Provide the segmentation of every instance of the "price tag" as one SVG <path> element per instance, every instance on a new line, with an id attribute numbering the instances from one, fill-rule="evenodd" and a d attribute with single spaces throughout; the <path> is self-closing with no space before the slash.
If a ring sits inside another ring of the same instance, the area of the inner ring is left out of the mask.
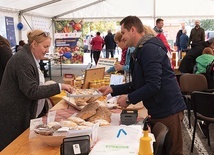
<path id="1" fill-rule="evenodd" d="M 74 144 L 73 146 L 74 154 L 81 154 L 81 152 L 79 144 Z"/>
<path id="2" fill-rule="evenodd" d="M 47 124 L 48 124 L 55 121 L 56 111 L 49 111 L 48 113 L 47 120 Z"/>

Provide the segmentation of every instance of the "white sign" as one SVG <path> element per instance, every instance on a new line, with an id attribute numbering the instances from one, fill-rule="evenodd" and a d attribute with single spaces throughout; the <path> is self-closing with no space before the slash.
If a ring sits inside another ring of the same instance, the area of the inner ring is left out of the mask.
<path id="1" fill-rule="evenodd" d="M 110 81 L 110 85 L 116 85 L 123 84 L 124 76 L 122 75 L 111 74 Z"/>
<path id="2" fill-rule="evenodd" d="M 114 65 L 116 61 L 116 59 L 101 58 L 99 58 L 99 59 L 99 60 L 96 67 L 105 67 L 105 71 L 109 69 L 110 67 L 114 66 Z"/>

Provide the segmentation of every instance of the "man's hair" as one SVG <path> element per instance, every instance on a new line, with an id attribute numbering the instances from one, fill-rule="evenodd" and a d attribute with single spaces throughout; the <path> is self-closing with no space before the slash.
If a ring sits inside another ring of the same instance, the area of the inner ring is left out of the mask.
<path id="1" fill-rule="evenodd" d="M 97 32 L 96 35 L 100 36 L 100 32 Z"/>
<path id="2" fill-rule="evenodd" d="M 133 25 L 135 28 L 136 28 L 138 33 L 142 33 L 144 31 L 143 26 L 143 24 L 139 18 L 135 16 L 128 16 L 124 18 L 120 23 L 121 26 L 123 24 L 125 29 L 127 29 L 129 31 Z"/>
<path id="3" fill-rule="evenodd" d="M 156 20 L 156 25 L 162 21 L 165 21 L 163 19 L 159 18 Z"/>

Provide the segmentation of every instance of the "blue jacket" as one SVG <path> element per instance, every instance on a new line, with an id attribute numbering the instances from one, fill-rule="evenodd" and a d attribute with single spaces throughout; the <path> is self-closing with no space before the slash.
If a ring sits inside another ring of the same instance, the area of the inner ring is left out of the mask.
<path id="1" fill-rule="evenodd" d="M 187 49 L 189 37 L 185 34 L 182 34 L 180 37 L 180 44 L 181 50 L 183 50 Z"/>
<path id="2" fill-rule="evenodd" d="M 153 118 L 164 118 L 176 113 L 184 110 L 186 107 L 184 100 L 183 100 L 181 92 L 175 76 L 174 72 L 171 67 L 170 62 L 167 55 L 167 51 L 164 51 L 164 45 L 159 38 L 153 37 L 145 42 L 144 44 L 140 44 L 136 49 L 134 53 L 133 52 L 135 58 L 132 63 L 133 63 L 132 72 L 132 82 L 120 85 L 112 86 L 113 91 L 112 95 L 115 96 L 115 95 L 128 94 L 128 98 L 131 103 L 135 104 L 141 101 L 143 101 L 144 106 L 148 109 L 148 114 Z"/>
<path id="3" fill-rule="evenodd" d="M 122 66 L 122 70 L 127 71 L 125 72 L 129 72 L 129 66 L 131 55 L 131 54 L 134 50 L 136 48 L 132 47 L 129 47 L 127 50 L 126 58 L 125 63 L 126 64 Z M 107 73 L 115 72 L 116 71 L 113 65 L 112 67 L 110 67 L 107 71 Z"/>

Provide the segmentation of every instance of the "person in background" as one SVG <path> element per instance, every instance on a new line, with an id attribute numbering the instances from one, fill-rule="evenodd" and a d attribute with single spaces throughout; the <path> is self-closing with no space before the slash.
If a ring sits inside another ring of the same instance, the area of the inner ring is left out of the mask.
<path id="1" fill-rule="evenodd" d="M 91 47 L 93 52 L 93 56 L 96 66 L 98 62 L 98 59 L 99 61 L 101 51 L 104 45 L 104 41 L 102 37 L 100 36 L 100 32 L 97 32 L 96 35 L 96 37 L 92 38 L 91 42 L 90 42 L 92 46 L 93 47 Z"/>
<path id="2" fill-rule="evenodd" d="M 12 56 L 8 62 L 4 72 L 0 89 L 0 130 L 0 151 L 3 149 L 23 132 L 28 128 L 30 124 L 30 120 L 39 117 L 43 110 L 45 103 L 45 98 L 47 98 L 60 93 L 62 89 L 71 93 L 73 88 L 70 85 L 57 83 L 48 85 L 44 85 L 44 76 L 39 67 L 39 60 L 44 59 L 45 54 L 49 51 L 49 48 L 51 44 L 51 39 L 49 33 L 41 30 L 35 30 L 27 34 L 28 40 L 28 44 L 24 45 L 20 52 Z"/>
<path id="3" fill-rule="evenodd" d="M 122 33 L 120 31 L 115 34 L 114 39 L 115 41 L 122 50 L 121 60 L 120 63 L 116 63 L 114 66 L 109 68 L 106 72 L 106 74 L 107 74 L 117 71 L 121 71 L 121 70 L 125 72 L 127 76 L 129 72 L 129 66 L 131 55 L 131 54 L 134 50 L 134 48 L 132 47 L 128 48 L 125 44 L 125 43 L 122 39 Z"/>
<path id="4" fill-rule="evenodd" d="M 114 40 L 114 36 L 111 31 L 112 30 L 108 30 L 108 34 L 106 35 L 104 39 L 106 47 L 106 58 L 109 58 L 109 52 L 111 54 L 111 58 L 114 58 L 114 54 L 116 46 L 116 44 Z"/>
<path id="5" fill-rule="evenodd" d="M 20 40 L 19 43 L 19 45 L 16 45 L 16 51 L 15 49 L 16 53 L 22 49 L 25 44 L 24 40 Z"/>
<path id="6" fill-rule="evenodd" d="M 154 30 L 157 34 L 156 38 L 157 37 L 161 39 L 161 40 L 164 44 L 166 49 L 170 52 L 172 51 L 170 45 L 169 45 L 167 40 L 163 32 L 163 29 L 162 29 L 164 25 L 164 20 L 160 18 L 159 17 L 156 21 L 156 26 L 153 28 Z"/>
<path id="7" fill-rule="evenodd" d="M 180 37 L 183 33 L 184 28 L 185 30 L 185 25 L 183 22 L 181 25 L 181 29 L 177 32 L 176 39 L 177 52 L 181 51 L 180 41 Z"/>
<path id="8" fill-rule="evenodd" d="M 1 86 L 1 82 L 2 78 L 6 65 L 8 61 L 12 56 L 13 55 L 12 52 L 9 41 L 5 38 L 0 35 L 0 84 Z"/>
<path id="9" fill-rule="evenodd" d="M 182 73 L 194 73 L 194 67 L 196 64 L 196 58 L 201 55 L 205 47 L 212 47 L 210 48 L 214 49 L 214 38 L 211 38 L 210 40 L 202 42 L 195 43 L 194 46 L 191 47 L 191 49 L 186 50 L 186 54 L 183 59 L 182 59 L 180 64 L 179 67 L 179 71 Z"/>
<path id="10" fill-rule="evenodd" d="M 144 27 L 144 34 L 147 35 L 149 34 L 154 36 L 155 38 L 157 35 L 157 34 L 151 27 L 147 25 L 143 25 Z"/>
<path id="11" fill-rule="evenodd" d="M 118 98 L 117 102 L 122 108 L 126 108 L 130 104 L 135 104 L 141 101 L 143 101 L 144 106 L 148 109 L 148 115 L 151 115 L 150 122 L 153 127 L 157 122 L 161 122 L 168 127 L 169 131 L 166 137 L 164 148 L 165 152 L 164 155 L 183 155 L 183 148 L 182 129 L 181 129 L 183 117 L 183 112 L 186 108 L 186 106 L 181 93 L 176 79 L 175 74 L 171 67 L 169 59 L 167 55 L 167 51 L 163 49 L 164 45 L 160 39 L 150 34 L 145 35 L 143 25 L 141 21 L 138 17 L 134 16 L 127 16 L 120 22 L 121 28 L 122 38 L 125 42 L 126 46 L 130 47 L 134 46 L 135 50 L 132 54 L 132 58 L 130 61 L 130 65 L 132 78 L 132 82 L 127 83 L 119 85 L 109 86 L 104 86 L 98 89 L 105 95 L 111 93 L 112 96 L 122 95 Z"/>
<path id="12" fill-rule="evenodd" d="M 91 49 L 91 44 L 90 43 L 93 37 L 93 35 L 89 35 L 87 40 L 88 48 L 89 53 L 90 51 L 91 64 L 93 61 L 93 51 Z"/>
<path id="13" fill-rule="evenodd" d="M 25 44 L 24 40 L 20 40 L 19 43 L 19 47 L 17 49 L 18 51 L 22 49 Z"/>
<path id="14" fill-rule="evenodd" d="M 197 47 L 197 43 L 198 44 L 205 41 L 205 32 L 203 28 L 201 27 L 200 26 L 200 22 L 201 21 L 197 20 L 195 22 L 195 27 L 191 30 L 188 43 L 188 47 L 189 49 L 191 45 L 191 48 L 194 48 L 195 44 Z"/>
<path id="15" fill-rule="evenodd" d="M 204 48 L 204 49 L 201 56 L 197 57 L 196 60 L 196 68 L 195 73 L 197 74 L 201 74 L 205 75 L 205 76 L 207 79 L 208 85 L 208 89 L 214 89 L 214 80 L 208 75 L 206 75 L 206 71 L 207 65 L 209 65 L 214 59 L 214 50 L 213 52 L 214 47 L 214 43 L 209 46 L 211 47 L 208 47 Z M 208 132 L 206 122 L 202 121 L 198 122 L 199 129 L 200 129 L 203 135 L 207 138 L 208 136 Z M 212 38 L 213 39 L 214 41 L 214 38 Z"/>
<path id="16" fill-rule="evenodd" d="M 205 75 L 205 76 L 207 80 L 208 85 L 208 89 L 214 89 L 214 81 L 211 75 L 211 74 L 206 73 L 207 66 L 212 63 L 212 62 L 214 59 L 214 38 L 212 38 L 207 41 L 208 43 L 207 47 L 203 49 L 202 55 L 201 55 L 196 58 L 195 73 L 197 74 L 201 74 Z"/>
<path id="17" fill-rule="evenodd" d="M 197 74 L 206 73 L 206 69 L 207 65 L 209 65 L 214 59 L 214 52 L 212 48 L 211 47 L 208 47 L 204 48 L 204 49 L 202 53 L 202 55 L 201 55 L 196 58 L 196 68 L 195 73 Z"/>
<path id="18" fill-rule="evenodd" d="M 44 77 L 48 77 L 49 76 L 48 73 L 48 68 L 46 67 L 47 63 L 46 63 L 42 60 L 41 59 L 39 63 L 40 67 L 40 70 L 43 72 L 44 76 Z"/>
<path id="19" fill-rule="evenodd" d="M 186 29 L 183 29 L 182 34 L 180 37 L 180 51 L 185 51 L 186 50 L 188 46 L 188 42 L 189 38 L 186 33 L 187 33 Z"/>

